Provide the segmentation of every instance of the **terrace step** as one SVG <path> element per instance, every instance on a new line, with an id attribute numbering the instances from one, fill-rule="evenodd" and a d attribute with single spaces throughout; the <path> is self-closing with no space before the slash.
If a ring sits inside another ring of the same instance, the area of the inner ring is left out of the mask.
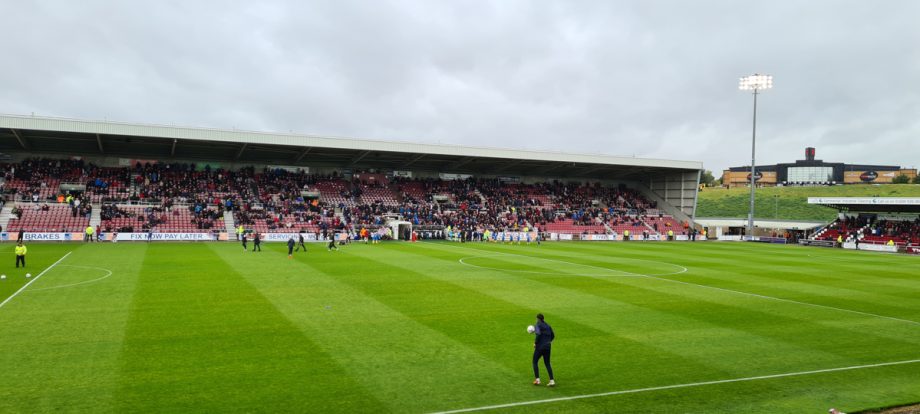
<path id="1" fill-rule="evenodd" d="M 12 216 L 12 210 L 16 205 L 16 201 L 12 201 L 5 204 L 0 212 L 0 225 L 3 229 L 7 229 L 10 219 Z"/>
<path id="2" fill-rule="evenodd" d="M 100 225 L 102 221 L 101 218 L 101 203 L 95 203 L 91 204 L 92 208 L 90 221 L 89 225 L 95 228 Z"/>
<path id="3" fill-rule="evenodd" d="M 225 210 L 223 216 L 224 221 L 225 225 L 225 231 L 230 235 L 236 234 L 235 227 L 234 217 L 233 212 L 229 210 Z"/>

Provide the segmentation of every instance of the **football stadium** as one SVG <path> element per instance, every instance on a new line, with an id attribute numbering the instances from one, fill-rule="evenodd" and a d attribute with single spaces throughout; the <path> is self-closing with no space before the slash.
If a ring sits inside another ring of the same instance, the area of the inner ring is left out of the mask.
<path id="1" fill-rule="evenodd" d="M 3 379 L 0 383 L 0 412 L 552 412 L 826 412 L 830 406 L 857 412 L 920 402 L 920 257 L 913 255 L 920 240 L 917 199 L 814 198 L 810 203 L 839 211 L 838 218 L 793 235 L 771 232 L 764 221 L 750 238 L 718 233 L 697 218 L 701 162 L 380 141 L 12 115 L 0 116 L 2 179 L 0 321 Z M 549 331 L 553 374 L 548 374 L 549 347 L 540 357 L 536 382 L 531 357 Z"/>

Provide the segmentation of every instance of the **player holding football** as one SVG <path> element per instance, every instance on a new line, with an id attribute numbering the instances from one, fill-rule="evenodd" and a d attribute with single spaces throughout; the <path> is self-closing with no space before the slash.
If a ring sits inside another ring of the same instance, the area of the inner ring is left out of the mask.
<path id="1" fill-rule="evenodd" d="M 551 345 L 554 338 L 553 328 L 544 321 L 544 315 L 538 312 L 534 333 L 536 337 L 534 345 L 533 362 L 533 368 L 535 379 L 533 385 L 541 385 L 538 365 L 539 359 L 542 357 L 549 375 L 550 382 L 546 385 L 550 387 L 555 386 L 554 378 L 550 360 L 551 350 Z"/>

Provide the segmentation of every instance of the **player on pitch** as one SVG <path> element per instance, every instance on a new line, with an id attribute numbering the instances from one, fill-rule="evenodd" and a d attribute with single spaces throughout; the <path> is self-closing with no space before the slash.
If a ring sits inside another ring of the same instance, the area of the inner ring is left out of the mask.
<path id="1" fill-rule="evenodd" d="M 551 352 L 551 345 L 554 338 L 553 328 L 544 321 L 544 315 L 538 312 L 534 333 L 536 337 L 534 345 L 533 362 L 533 368 L 535 379 L 533 385 L 541 385 L 538 363 L 540 358 L 542 357 L 548 373 L 550 381 L 547 386 L 551 387 L 555 386 L 554 378 L 550 360 Z"/>

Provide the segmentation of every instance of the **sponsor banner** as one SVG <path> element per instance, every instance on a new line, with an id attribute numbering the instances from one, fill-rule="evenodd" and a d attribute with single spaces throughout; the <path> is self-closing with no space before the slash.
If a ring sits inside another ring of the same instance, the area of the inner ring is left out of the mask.
<path id="1" fill-rule="evenodd" d="M 675 235 L 675 240 L 680 241 L 687 241 L 689 240 L 689 236 L 687 235 Z"/>
<path id="2" fill-rule="evenodd" d="M 47 232 L 23 232 L 23 241 L 83 241 L 83 233 Z M 18 237 L 18 232 L 4 232 L 0 234 L 0 240 L 5 241 L 16 241 Z"/>
<path id="3" fill-rule="evenodd" d="M 582 235 L 581 238 L 582 240 L 595 241 L 613 241 L 617 240 L 617 236 L 613 235 L 601 234 L 590 234 L 586 235 Z"/>
<path id="4" fill-rule="evenodd" d="M 444 173 L 440 173 L 439 175 L 442 180 L 464 180 L 469 178 L 473 176 L 469 174 L 460 174 Z"/>
<path id="5" fill-rule="evenodd" d="M 867 171 L 862 173 L 859 177 L 861 181 L 865 182 L 869 182 L 873 181 L 877 179 L 879 175 L 876 171 Z"/>
<path id="6" fill-rule="evenodd" d="M 739 235 L 720 235 L 722 236 L 718 236 L 718 240 L 723 241 L 741 241 L 743 236 Z"/>
<path id="7" fill-rule="evenodd" d="M 212 241 L 216 240 L 215 235 L 207 233 L 118 233 L 117 238 L 118 241 L 199 241 Z"/>
<path id="8" fill-rule="evenodd" d="M 262 233 L 262 241 L 267 242 L 287 242 L 291 238 L 298 242 L 300 233 Z M 302 233 L 304 238 L 304 242 L 313 242 L 318 241 L 315 233 Z M 251 241 L 253 236 L 248 236 Z"/>
<path id="9" fill-rule="evenodd" d="M 880 244 L 859 243 L 859 250 L 871 251 L 884 252 L 897 253 L 897 246 L 891 246 Z M 846 242 L 842 244 L 844 249 L 856 249 L 856 246 L 854 242 Z"/>
<path id="10" fill-rule="evenodd" d="M 571 234 L 558 234 L 558 240 L 569 240 L 567 241 L 573 240 L 573 235 Z"/>
<path id="11" fill-rule="evenodd" d="M 755 174 L 755 179 L 754 177 L 755 182 L 761 180 L 764 176 L 762 172 L 758 171 L 756 171 Z M 751 179 L 751 175 L 749 172 L 746 177 L 746 180 L 749 182 Z"/>
<path id="12" fill-rule="evenodd" d="M 23 235 L 23 240 L 27 242 L 30 241 L 61 241 L 82 240 L 80 233 L 66 233 L 36 232 L 25 232 Z M 12 233 L 14 241 L 18 236 L 18 232 L 16 233 Z M 74 234 L 78 235 L 76 239 L 74 238 Z M 3 240 L 8 240 L 5 236 Z"/>
<path id="13" fill-rule="evenodd" d="M 267 165 L 266 167 L 270 170 L 274 171 L 275 170 L 282 170 L 294 173 L 301 171 L 305 173 L 309 173 L 309 167 L 292 166 L 280 165 Z"/>
<path id="14" fill-rule="evenodd" d="M 393 172 L 393 176 L 395 177 L 399 177 L 412 178 L 412 172 L 408 171 L 394 170 Z"/>
<path id="15" fill-rule="evenodd" d="M 808 204 L 821 204 L 864 205 L 920 205 L 920 198 L 894 197 L 844 197 L 838 197 L 834 198 L 828 197 L 808 197 Z"/>

